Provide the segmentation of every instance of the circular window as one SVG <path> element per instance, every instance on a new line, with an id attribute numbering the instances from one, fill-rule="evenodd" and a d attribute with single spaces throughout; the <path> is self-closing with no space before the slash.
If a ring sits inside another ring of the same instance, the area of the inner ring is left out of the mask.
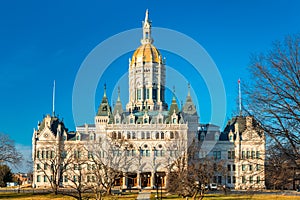
<path id="1" fill-rule="evenodd" d="M 148 148 L 148 145 L 146 144 L 145 143 L 144 148 Z"/>
<path id="2" fill-rule="evenodd" d="M 160 144 L 157 146 L 160 148 L 162 148 L 162 145 Z"/>

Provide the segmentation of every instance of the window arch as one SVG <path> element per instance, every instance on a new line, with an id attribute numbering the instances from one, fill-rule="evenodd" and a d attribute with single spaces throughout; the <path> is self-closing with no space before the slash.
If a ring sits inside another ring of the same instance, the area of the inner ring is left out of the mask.
<path id="1" fill-rule="evenodd" d="M 158 139 L 159 139 L 159 132 L 156 132 L 155 134 L 155 138 Z"/>
<path id="2" fill-rule="evenodd" d="M 112 139 L 117 139 L 117 133 L 116 132 L 112 132 Z"/>
<path id="3" fill-rule="evenodd" d="M 128 130 L 127 135 L 127 139 L 131 139 L 131 134 Z"/>
<path id="4" fill-rule="evenodd" d="M 165 135 L 164 132 L 161 132 L 161 139 L 165 139 Z"/>
<path id="5" fill-rule="evenodd" d="M 134 123 L 134 119 L 132 118 L 130 118 L 130 124 L 133 124 Z"/>
<path id="6" fill-rule="evenodd" d="M 149 139 L 151 139 L 151 133 L 148 131 L 146 134 L 146 138 Z"/>
<path id="7" fill-rule="evenodd" d="M 136 139 L 136 133 L 134 132 L 132 132 L 132 139 Z"/>
<path id="8" fill-rule="evenodd" d="M 170 133 L 170 139 L 174 139 L 174 132 L 172 130 Z"/>
<path id="9" fill-rule="evenodd" d="M 176 130 L 175 132 L 175 139 L 178 139 L 179 138 L 179 134 Z"/>
<path id="10" fill-rule="evenodd" d="M 145 139 L 145 132 L 141 132 L 141 139 Z"/>

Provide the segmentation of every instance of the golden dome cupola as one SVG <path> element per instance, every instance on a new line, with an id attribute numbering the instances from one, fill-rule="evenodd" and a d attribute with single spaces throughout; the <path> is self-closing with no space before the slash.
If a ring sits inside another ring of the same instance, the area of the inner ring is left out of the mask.
<path id="1" fill-rule="evenodd" d="M 143 37 L 141 40 L 141 46 L 138 47 L 133 54 L 131 60 L 129 60 L 129 101 L 126 106 L 126 110 L 130 112 L 135 111 L 143 111 L 145 108 L 147 111 L 160 110 L 167 110 L 167 105 L 165 102 L 165 85 L 166 73 L 165 64 L 160 52 L 152 43 L 154 41 L 151 36 L 151 22 L 149 19 L 149 14 L 147 9 L 146 11 L 145 19 L 143 22 Z"/>
<path id="2" fill-rule="evenodd" d="M 158 49 L 152 44 L 154 40 L 153 39 L 151 36 L 151 22 L 149 19 L 149 13 L 147 8 L 146 12 L 145 19 L 143 23 L 143 37 L 141 40 L 141 46 L 137 48 L 132 57 L 130 64 L 133 68 L 137 62 L 144 62 L 161 63 L 162 61 L 161 55 Z"/>

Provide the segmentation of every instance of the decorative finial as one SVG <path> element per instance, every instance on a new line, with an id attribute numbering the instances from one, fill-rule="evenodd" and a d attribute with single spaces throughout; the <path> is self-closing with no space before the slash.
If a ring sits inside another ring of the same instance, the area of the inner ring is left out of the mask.
<path id="1" fill-rule="evenodd" d="M 106 82 L 104 85 L 104 95 L 102 96 L 106 97 Z"/>
<path id="2" fill-rule="evenodd" d="M 117 101 L 120 101 L 120 86 L 118 86 L 118 96 Z"/>
<path id="3" fill-rule="evenodd" d="M 188 81 L 188 96 L 190 96 L 190 83 Z"/>
<path id="4" fill-rule="evenodd" d="M 148 17 L 149 13 L 148 9 L 146 9 L 145 17 L 145 21 L 143 22 L 147 22 L 148 21 Z"/>
<path id="5" fill-rule="evenodd" d="M 176 100 L 175 95 L 175 86 L 173 86 L 173 96 L 172 101 Z"/>

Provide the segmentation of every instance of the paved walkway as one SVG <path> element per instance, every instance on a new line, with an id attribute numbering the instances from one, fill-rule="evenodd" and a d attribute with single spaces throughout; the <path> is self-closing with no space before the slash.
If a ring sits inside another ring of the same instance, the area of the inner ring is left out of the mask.
<path id="1" fill-rule="evenodd" d="M 137 200 L 150 200 L 150 196 L 151 192 L 149 191 L 142 190 L 141 193 L 140 191 L 137 197 Z"/>

